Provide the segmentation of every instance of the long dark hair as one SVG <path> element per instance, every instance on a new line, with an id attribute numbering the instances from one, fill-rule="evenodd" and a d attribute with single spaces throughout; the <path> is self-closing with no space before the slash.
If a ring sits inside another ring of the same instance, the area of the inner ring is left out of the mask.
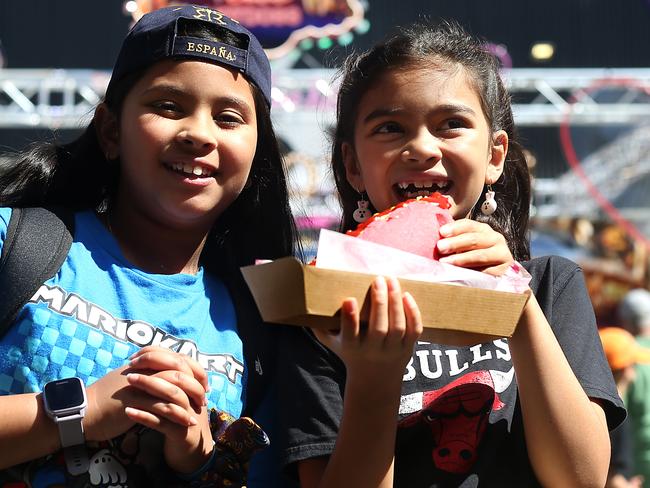
<path id="1" fill-rule="evenodd" d="M 471 219 L 485 222 L 504 235 L 514 258 L 518 260 L 530 259 L 528 229 L 530 198 L 530 178 L 525 156 L 518 141 L 511 106 L 510 97 L 500 78 L 498 61 L 484 47 L 480 41 L 473 37 L 455 22 L 445 21 L 435 25 L 418 23 L 402 30 L 397 34 L 366 52 L 348 57 L 340 71 L 341 82 L 337 102 L 337 121 L 332 144 L 331 163 L 335 181 L 343 209 L 341 228 L 346 230 L 357 226 L 352 217 L 360 195 L 347 181 L 341 146 L 345 141 L 353 146 L 355 123 L 359 103 L 363 95 L 385 71 L 399 67 L 420 69 L 437 61 L 455 63 L 465 68 L 476 89 L 491 132 L 503 129 L 509 136 L 509 145 L 503 173 L 497 182 L 492 185 L 498 204 L 497 212 L 488 217 L 479 212 L 484 195 L 471 212 Z"/>
<path id="2" fill-rule="evenodd" d="M 258 137 L 256 150 L 247 184 L 239 196 L 219 218 L 213 227 L 201 257 L 202 262 L 208 269 L 217 269 L 226 255 L 240 266 L 250 264 L 257 258 L 273 259 L 299 253 L 296 230 L 290 207 L 285 168 L 271 120 L 270 111 L 261 92 L 254 84 L 250 83 L 256 108 Z M 0 206 L 11 207 L 46 206 L 62 206 L 73 210 L 102 209 L 116 192 L 119 181 L 119 161 L 106 159 L 96 135 L 95 126 L 92 121 L 81 135 L 71 143 L 41 142 L 34 144 L 19 154 L 7 155 L 0 159 Z M 111 85 L 111 89 L 105 94 L 104 103 L 119 117 L 125 97 L 142 75 L 143 71 L 130 75 Z M 244 41 L 230 32 L 214 26 L 190 22 L 185 25 L 187 35 L 225 42 L 245 48 Z"/>

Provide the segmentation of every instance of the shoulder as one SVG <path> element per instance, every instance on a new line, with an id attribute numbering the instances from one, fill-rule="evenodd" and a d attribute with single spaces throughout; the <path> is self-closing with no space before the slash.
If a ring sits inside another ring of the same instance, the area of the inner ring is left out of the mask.
<path id="1" fill-rule="evenodd" d="M 551 255 L 547 256 L 537 257 L 521 263 L 533 277 L 551 273 L 555 275 L 571 274 L 577 271 L 581 271 L 579 265 L 569 259 L 560 256 Z"/>
<path id="2" fill-rule="evenodd" d="M 546 288 L 552 289 L 556 293 L 563 289 L 570 282 L 574 280 L 578 277 L 582 280 L 582 270 L 578 264 L 566 258 L 559 256 L 544 256 L 535 258 L 521 263 L 531 276 L 530 288 L 536 293 Z"/>

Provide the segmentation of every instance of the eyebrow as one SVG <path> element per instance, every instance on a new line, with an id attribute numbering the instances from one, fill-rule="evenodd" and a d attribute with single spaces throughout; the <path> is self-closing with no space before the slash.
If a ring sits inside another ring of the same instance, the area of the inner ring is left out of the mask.
<path id="1" fill-rule="evenodd" d="M 476 116 L 476 112 L 469 106 L 462 104 L 455 104 L 443 104 L 435 107 L 435 112 L 450 113 L 457 113 L 472 116 Z M 388 117 L 406 111 L 401 108 L 382 108 L 384 107 L 371 111 L 363 120 L 364 124 L 372 121 L 372 120 L 384 117 Z"/>
<path id="2" fill-rule="evenodd" d="M 142 95 L 158 92 L 162 92 L 181 97 L 191 96 L 191 94 L 185 90 L 181 89 L 174 85 L 168 84 L 160 84 L 149 87 L 142 92 Z M 230 95 L 226 95 L 218 98 L 219 103 L 227 105 L 231 105 L 241 110 L 254 111 L 255 107 L 240 97 Z"/>

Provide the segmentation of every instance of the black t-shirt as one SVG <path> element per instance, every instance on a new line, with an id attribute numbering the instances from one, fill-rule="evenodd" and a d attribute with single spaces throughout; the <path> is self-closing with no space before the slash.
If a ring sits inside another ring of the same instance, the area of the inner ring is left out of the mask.
<path id="1" fill-rule="evenodd" d="M 609 475 L 612 476 L 616 474 L 623 475 L 626 479 L 630 479 L 633 475 L 633 455 L 631 439 L 631 433 L 630 429 L 631 425 L 628 418 L 623 422 L 610 432 L 611 452 Z"/>
<path id="2" fill-rule="evenodd" d="M 395 486 L 409 488 L 459 486 L 465 487 L 486 486 L 539 486 L 527 455 L 516 381 L 507 339 L 499 339 L 492 342 L 466 347 L 457 347 L 418 342 L 404 375 L 396 445 Z M 301 460 L 332 454 L 342 412 L 345 371 L 344 364 L 305 329 L 286 329 L 278 373 L 281 404 L 284 462 L 289 465 Z M 611 429 L 623 420 L 625 412 L 603 353 L 590 300 L 587 294 L 582 273 L 576 264 L 563 258 L 549 257 L 522 263 L 532 276 L 531 287 L 581 385 L 589 397 L 601 400 Z"/>

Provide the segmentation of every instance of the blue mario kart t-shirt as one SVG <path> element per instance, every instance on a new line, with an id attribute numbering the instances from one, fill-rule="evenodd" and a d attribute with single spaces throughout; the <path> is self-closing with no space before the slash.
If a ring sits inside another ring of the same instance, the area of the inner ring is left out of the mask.
<path id="1" fill-rule="evenodd" d="M 209 378 L 208 407 L 224 411 L 236 418 L 241 414 L 246 379 L 242 343 L 238 334 L 234 307 L 224 284 L 201 269 L 196 275 L 179 274 L 169 275 L 147 273 L 132 266 L 123 256 L 116 241 L 91 211 L 76 214 L 74 240 L 64 264 L 55 276 L 43 284 L 19 313 L 12 327 L 0 340 L 0 395 L 40 392 L 47 381 L 78 375 L 88 386 L 110 371 L 127 363 L 129 357 L 140 348 L 149 345 L 160 346 L 190 356 L 205 368 Z M 138 485 L 137 479 L 155 480 L 157 467 L 151 460 L 163 458 L 151 454 L 162 449 L 160 435 L 150 430 L 136 427 L 119 437 L 90 447 L 91 465 L 85 485 L 102 485 L 109 480 L 112 486 Z M 65 465 L 60 454 L 30 463 L 29 477 L 34 487 L 64 483 Z M 0 207 L 0 251 L 5 240 L 11 209 Z M 7 477 L 0 471 L 0 486 Z M 165 477 L 161 467 L 160 476 Z"/>

